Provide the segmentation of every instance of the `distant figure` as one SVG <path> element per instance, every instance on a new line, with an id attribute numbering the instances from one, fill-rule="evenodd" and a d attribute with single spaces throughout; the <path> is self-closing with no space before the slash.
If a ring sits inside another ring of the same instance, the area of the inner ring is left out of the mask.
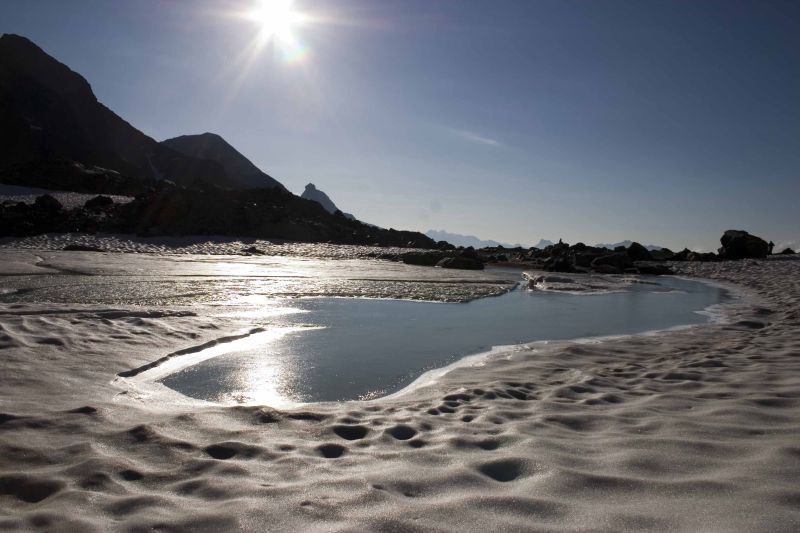
<path id="1" fill-rule="evenodd" d="M 771 241 L 769 241 L 768 246 L 768 254 L 771 255 L 773 254 L 774 243 Z"/>
<path id="2" fill-rule="evenodd" d="M 560 237 L 558 244 L 561 245 L 563 244 L 563 241 Z"/>

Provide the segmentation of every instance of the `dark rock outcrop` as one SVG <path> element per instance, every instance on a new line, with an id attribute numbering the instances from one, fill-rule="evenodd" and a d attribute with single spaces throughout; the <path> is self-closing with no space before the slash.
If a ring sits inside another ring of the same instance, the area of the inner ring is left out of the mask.
<path id="1" fill-rule="evenodd" d="M 98 195 L 86 201 L 84 205 L 85 209 L 93 211 L 99 211 L 106 210 L 111 207 L 112 207 L 114 203 L 112 198 L 102 195 Z"/>
<path id="2" fill-rule="evenodd" d="M 702 253 L 704 252 L 689 252 L 686 257 L 686 260 L 692 262 L 702 262 L 717 261 L 721 258 L 712 252 Z"/>
<path id="3" fill-rule="evenodd" d="M 652 275 L 670 275 L 675 273 L 669 266 L 663 264 L 651 262 L 643 262 L 635 261 L 634 266 L 637 270 L 639 274 Z"/>
<path id="4" fill-rule="evenodd" d="M 421 266 L 436 266 L 441 260 L 445 258 L 445 254 L 433 252 L 428 253 L 424 252 L 408 252 L 400 255 L 399 260 L 405 264 Z"/>
<path id="5" fill-rule="evenodd" d="M 615 252 L 613 253 L 598 257 L 591 262 L 592 268 L 596 269 L 602 266 L 608 266 L 613 267 L 622 273 L 624 270 L 633 266 L 633 262 L 626 252 Z"/>
<path id="6" fill-rule="evenodd" d="M 637 242 L 632 242 L 626 250 L 627 255 L 629 256 L 632 261 L 650 261 L 654 259 L 650 251 L 644 246 Z"/>
<path id="7" fill-rule="evenodd" d="M 35 209 L 36 210 L 48 213 L 53 213 L 58 212 L 62 210 L 62 204 L 56 199 L 52 196 L 48 194 L 37 196 L 33 204 Z"/>
<path id="8" fill-rule="evenodd" d="M 71 244 L 64 246 L 63 251 L 78 251 L 99 252 L 104 252 L 105 250 L 94 246 L 88 245 L 74 244 Z"/>
<path id="9" fill-rule="evenodd" d="M 782 251 L 779 253 L 782 255 L 791 255 L 797 253 L 792 249 L 787 247 Z"/>
<path id="10" fill-rule="evenodd" d="M 769 245 L 765 240 L 741 230 L 726 230 L 720 240 L 722 246 L 719 250 L 719 257 L 725 259 L 762 258 L 767 256 L 769 252 Z"/>
<path id="11" fill-rule="evenodd" d="M 436 265 L 437 266 L 442 268 L 453 269 L 480 270 L 484 269 L 484 265 L 480 260 L 461 256 L 455 257 L 447 257 L 440 260 Z"/>

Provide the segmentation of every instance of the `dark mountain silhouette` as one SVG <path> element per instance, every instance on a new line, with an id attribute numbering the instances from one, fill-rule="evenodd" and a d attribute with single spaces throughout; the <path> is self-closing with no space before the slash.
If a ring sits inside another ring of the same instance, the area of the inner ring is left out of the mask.
<path id="1" fill-rule="evenodd" d="M 421 233 L 378 228 L 348 218 L 339 212 L 329 213 L 319 203 L 297 197 L 260 170 L 219 136 L 208 134 L 172 139 L 162 144 L 142 133 L 97 101 L 88 82 L 24 37 L 0 34 L 0 182 L 19 185 L 80 192 L 129 194 L 137 197 L 127 204 L 117 204 L 98 197 L 84 207 L 65 209 L 53 197 L 40 196 L 34 204 L 0 202 L 0 236 L 20 236 L 48 232 L 115 232 L 145 235 L 222 235 L 321 242 L 433 248 L 436 243 Z"/>
<path id="2" fill-rule="evenodd" d="M 190 157 L 160 144 L 132 126 L 97 100 L 88 82 L 81 76 L 56 60 L 26 38 L 6 33 L 0 37 L 0 168 L 24 181 L 29 166 L 48 166 L 42 162 L 59 161 L 75 161 L 87 168 L 99 167 L 141 180 L 168 179 L 182 185 L 205 183 L 226 187 L 233 187 L 237 181 L 229 179 L 223 166 L 217 162 Z"/>
<path id="3" fill-rule="evenodd" d="M 194 135 L 186 135 L 164 140 L 160 144 L 192 158 L 211 160 L 222 165 L 230 181 L 240 188 L 278 188 L 285 190 L 284 186 L 276 180 L 259 169 L 255 165 L 220 136 L 213 133 L 205 133 Z"/>
<path id="4" fill-rule="evenodd" d="M 325 192 L 316 188 L 316 187 L 312 182 L 306 185 L 304 192 L 301 194 L 301 198 L 317 202 L 329 213 L 333 214 L 340 210 Z M 341 212 L 345 217 L 351 219 L 356 219 L 352 214 Z"/>

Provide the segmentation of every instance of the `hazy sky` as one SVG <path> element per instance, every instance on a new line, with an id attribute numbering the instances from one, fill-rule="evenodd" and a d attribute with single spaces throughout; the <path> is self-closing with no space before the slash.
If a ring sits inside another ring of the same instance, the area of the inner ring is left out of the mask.
<path id="1" fill-rule="evenodd" d="M 273 44 L 254 54 L 260 24 L 235 15 L 251 8 L 252 1 L 194 0 L 1 0 L 0 31 L 25 35 L 88 79 L 100 101 L 155 139 L 208 131 L 219 133 L 262 169 L 299 194 L 311 180 L 343 209 L 380 226 L 420 230 L 441 229 L 509 242 L 535 243 L 540 237 L 592 243 L 630 239 L 674 247 L 716 248 L 722 230 L 739 227 L 780 243 L 800 240 L 800 1 L 682 1 L 296 0 L 295 8 L 307 17 L 293 32 L 302 49 L 288 56 Z"/>

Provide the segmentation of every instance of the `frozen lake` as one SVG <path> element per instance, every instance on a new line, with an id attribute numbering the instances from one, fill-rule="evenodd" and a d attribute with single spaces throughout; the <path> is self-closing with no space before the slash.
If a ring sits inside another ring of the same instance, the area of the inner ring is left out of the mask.
<path id="1" fill-rule="evenodd" d="M 287 302 L 281 325 L 286 333 L 277 337 L 266 332 L 241 341 L 229 351 L 160 378 L 161 383 L 187 396 L 217 402 L 240 402 L 279 405 L 285 402 L 306 402 L 373 398 L 397 391 L 428 370 L 445 366 L 468 355 L 489 351 L 492 347 L 537 341 L 628 334 L 708 321 L 708 317 L 696 312 L 725 300 L 724 291 L 701 283 L 671 278 L 658 278 L 659 285 L 634 284 L 625 292 L 585 295 L 540 292 L 518 289 L 502 296 L 485 298 L 465 303 L 445 303 L 343 298 L 310 298 Z"/>
<path id="2" fill-rule="evenodd" d="M 49 310 L 80 303 L 81 308 L 135 307 L 151 310 L 190 310 L 192 314 L 217 317 L 229 324 L 232 316 L 243 334 L 224 329 L 210 345 L 190 346 L 155 358 L 144 368 L 130 369 L 130 376 L 141 382 L 160 384 L 188 397 L 222 403 L 256 403 L 277 406 L 300 402 L 377 398 L 403 388 L 424 373 L 496 347 L 540 341 L 636 333 L 704 322 L 709 316 L 697 312 L 727 300 L 726 291 L 703 283 L 670 277 L 575 277 L 593 290 L 605 287 L 615 292 L 573 294 L 528 289 L 519 270 L 490 269 L 479 272 L 451 271 L 375 260 L 307 258 L 270 256 L 256 257 L 21 251 L 8 253 L 0 271 L 0 302 L 10 305 L 46 305 Z"/>

